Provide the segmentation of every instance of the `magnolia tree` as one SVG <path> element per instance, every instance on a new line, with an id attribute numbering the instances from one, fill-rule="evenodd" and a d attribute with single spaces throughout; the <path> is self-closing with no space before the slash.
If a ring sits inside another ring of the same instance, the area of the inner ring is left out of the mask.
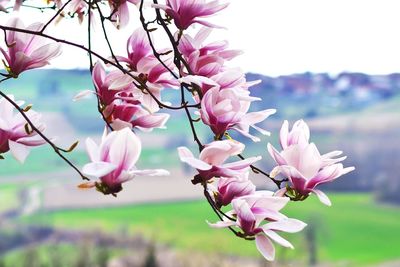
<path id="1" fill-rule="evenodd" d="M 53 58 L 62 56 L 62 47 L 73 46 L 87 53 L 94 89 L 83 91 L 76 96 L 75 101 L 93 93 L 97 98 L 97 109 L 105 124 L 103 138 L 99 144 L 88 138 L 85 144 L 90 161 L 80 169 L 68 159 L 68 154 L 77 146 L 76 142 L 68 148 L 61 148 L 46 132 L 41 116 L 22 101 L 0 91 L 0 158 L 11 155 L 23 164 L 31 148 L 47 144 L 84 180 L 79 188 L 94 188 L 103 194 L 116 196 L 123 189 L 122 184 L 139 175 L 168 175 L 168 171 L 161 169 L 138 170 L 135 166 L 141 155 L 141 142 L 136 133 L 140 131 L 146 132 L 156 128 L 164 128 L 170 116 L 162 110 L 185 111 L 197 153 L 185 147 L 177 147 L 177 154 L 181 161 L 193 168 L 196 173 L 191 182 L 203 188 L 205 198 L 220 221 L 207 223 L 214 228 L 228 228 L 236 237 L 254 241 L 259 252 L 268 260 L 273 260 L 275 252 L 273 243 L 293 249 L 291 243 L 280 236 L 280 232 L 296 233 L 302 230 L 307 224 L 294 218 L 289 218 L 280 212 L 289 201 L 304 201 L 312 194 L 316 195 L 324 205 L 331 205 L 329 198 L 318 189 L 319 185 L 332 181 L 355 169 L 351 167 L 344 168 L 341 163 L 346 157 L 339 157 L 343 152 L 335 151 L 321 155 L 315 144 L 310 142 L 310 132 L 306 123 L 300 119 L 290 127 L 287 121 L 283 122 L 279 135 L 280 149 L 265 143 L 266 150 L 276 163 L 270 172 L 256 167 L 257 162 L 261 160 L 260 156 L 246 158 L 242 155 L 246 145 L 233 139 L 230 134 L 236 132 L 248 138 L 249 142 L 260 142 L 259 134 L 269 135 L 268 131 L 257 126 L 275 112 L 273 108 L 249 113 L 251 103 L 263 100 L 252 96 L 250 88 L 261 81 L 247 81 L 244 73 L 238 68 L 228 67 L 226 63 L 239 55 L 241 51 L 229 49 L 226 41 L 208 42 L 207 38 L 210 33 L 224 25 L 214 25 L 209 18 L 225 9 L 229 4 L 205 0 L 167 0 L 160 3 L 156 0 L 48 0 L 46 6 L 36 6 L 34 2 L 0 0 L 0 10 L 9 14 L 10 18 L 7 23 L 0 25 L 4 38 L 0 44 L 4 67 L 2 82 L 11 79 L 16 79 L 26 71 L 42 67 L 50 63 Z M 48 32 L 49 25 L 55 26 L 61 19 L 82 25 L 81 35 L 88 34 L 88 44 L 82 45 L 73 40 L 60 39 Z M 107 24 L 113 24 L 112 30 L 117 31 L 127 26 L 130 20 L 138 20 L 141 26 L 131 30 L 131 35 L 126 38 L 126 54 L 116 55 L 108 37 Z M 37 9 L 42 12 L 53 12 L 50 19 L 25 26 L 18 9 Z M 253 173 L 262 174 L 276 185 L 276 191 L 258 191 L 250 178 Z M 102 32 L 109 49 L 102 54 L 92 50 L 91 35 L 94 30 Z M 206 124 L 214 141 L 206 144 L 196 133 L 199 124 Z M 179 103 L 168 103 L 163 100 L 163 92 L 170 89 L 181 98 Z M 163 49 L 158 48 L 157 40 L 167 37 L 169 45 Z"/>

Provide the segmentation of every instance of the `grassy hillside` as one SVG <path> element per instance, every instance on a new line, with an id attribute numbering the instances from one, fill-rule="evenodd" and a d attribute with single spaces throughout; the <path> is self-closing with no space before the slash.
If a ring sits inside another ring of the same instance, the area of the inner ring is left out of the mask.
<path id="1" fill-rule="evenodd" d="M 39 224 L 54 225 L 61 228 L 90 229 L 102 229 L 112 232 L 116 232 L 126 227 L 133 233 L 140 233 L 160 241 L 171 244 L 180 249 L 202 251 L 208 253 L 215 253 L 238 254 L 244 256 L 259 256 L 253 242 L 240 240 L 232 235 L 229 231 L 210 229 L 205 221 L 216 221 L 216 217 L 204 201 L 153 205 L 130 206 L 116 208 L 62 211 L 38 214 L 32 217 L 26 218 L 26 222 Z M 284 212 L 289 216 L 301 219 L 314 226 L 317 233 L 318 255 L 321 261 L 336 262 L 343 261 L 352 262 L 353 266 L 365 266 L 369 264 L 400 258 L 397 244 L 400 237 L 400 209 L 395 207 L 383 206 L 374 203 L 371 196 L 359 194 L 337 194 L 331 196 L 334 205 L 329 208 L 324 206 L 313 197 L 303 203 L 291 203 Z M 295 244 L 296 250 L 278 250 L 278 259 L 307 259 L 305 235 L 293 234 L 286 237 Z"/>

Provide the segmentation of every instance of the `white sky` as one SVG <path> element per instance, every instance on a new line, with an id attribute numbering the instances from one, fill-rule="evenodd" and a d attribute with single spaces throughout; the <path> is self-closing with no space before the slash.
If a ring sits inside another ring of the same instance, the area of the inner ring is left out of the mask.
<path id="1" fill-rule="evenodd" d="M 219 15 L 212 18 L 211 21 L 220 25 L 226 26 L 229 30 L 216 30 L 209 40 L 228 39 L 232 48 L 244 50 L 245 54 L 234 60 L 231 66 L 240 66 L 243 70 L 261 73 L 268 75 L 276 75 L 296 73 L 308 71 L 336 73 L 344 71 L 357 71 L 375 74 L 382 74 L 394 72 L 400 72 L 400 0 L 235 0 L 230 0 L 230 6 Z M 86 25 L 79 26 L 76 20 L 64 20 L 56 27 L 51 28 L 49 33 L 68 39 L 75 39 L 85 45 Z M 52 67 L 63 68 L 88 68 L 87 55 L 79 50 L 65 47 L 63 55 L 52 62 Z M 120 32 L 111 34 L 112 41 L 119 54 L 125 55 L 125 41 L 130 34 L 138 25 L 138 13 L 133 6 L 131 20 L 136 21 Z M 26 12 L 21 12 L 21 16 L 27 24 L 51 15 L 30 10 Z M 99 28 L 94 43 L 96 50 L 108 56 L 106 47 Z M 1 14 L 0 23 L 4 23 L 7 17 Z"/>

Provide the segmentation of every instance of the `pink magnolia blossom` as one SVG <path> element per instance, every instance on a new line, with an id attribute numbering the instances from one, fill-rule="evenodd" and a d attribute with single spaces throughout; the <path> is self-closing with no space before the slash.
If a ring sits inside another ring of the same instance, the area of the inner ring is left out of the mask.
<path id="1" fill-rule="evenodd" d="M 179 50 L 184 56 L 188 57 L 194 52 L 198 51 L 200 56 L 211 54 L 218 54 L 222 57 L 228 60 L 231 59 L 240 54 L 242 54 L 242 50 L 227 50 L 229 44 L 227 40 L 222 41 L 218 41 L 206 44 L 204 44 L 209 35 L 211 34 L 212 28 L 202 27 L 193 38 L 188 34 L 184 34 L 181 38 L 178 47 Z"/>
<path id="2" fill-rule="evenodd" d="M 204 123 L 210 127 L 216 136 L 222 136 L 227 130 L 231 129 L 237 131 L 243 135 L 250 138 L 254 141 L 260 141 L 260 139 L 250 134 L 249 132 L 250 126 L 265 135 L 269 135 L 270 133 L 256 126 L 255 124 L 260 123 L 276 112 L 276 109 L 269 109 L 256 112 L 252 112 L 248 113 L 251 101 L 259 99 L 248 96 L 249 91 L 241 90 L 227 89 L 221 90 L 217 87 L 209 90 L 203 97 L 201 104 L 201 118 Z"/>
<path id="3" fill-rule="evenodd" d="M 314 143 L 307 143 L 310 135 L 308 126 L 302 121 L 297 121 L 289 133 L 288 124 L 286 120 L 281 128 L 280 137 L 280 142 L 283 150 L 279 152 L 270 144 L 268 144 L 268 151 L 278 165 L 272 172 L 274 176 L 281 173 L 288 178 L 290 182 L 291 190 L 295 191 L 295 198 L 304 199 L 312 192 L 316 194 L 322 203 L 327 205 L 331 205 L 329 198 L 321 191 L 315 188 L 318 185 L 330 182 L 347 173 L 354 170 L 354 167 L 350 167 L 344 168 L 342 164 L 337 162 L 343 161 L 346 157 L 335 158 L 343 153 L 340 151 L 334 151 L 321 156 L 318 150 Z"/>
<path id="4" fill-rule="evenodd" d="M 213 15 L 227 7 L 229 3 L 220 4 L 218 0 L 207 2 L 204 0 L 166 0 L 166 5 L 153 5 L 154 7 L 162 9 L 171 17 L 172 17 L 177 28 L 181 30 L 185 30 L 190 26 L 195 23 L 201 24 L 205 26 L 212 27 L 219 27 L 206 21 L 199 19 Z"/>
<path id="5" fill-rule="evenodd" d="M 0 47 L 0 49 L 7 63 L 6 69 L 13 77 L 17 77 L 22 72 L 30 69 L 39 68 L 49 64 L 49 60 L 57 56 L 61 53 L 61 44 L 47 42 L 45 38 L 35 35 L 13 31 L 6 31 L 6 42 L 8 47 L 7 51 Z M 37 31 L 41 30 L 44 24 L 40 23 L 34 23 L 27 27 L 25 27 L 22 21 L 18 18 L 15 18 L 8 21 L 7 26 L 33 31 Z"/>
<path id="6" fill-rule="evenodd" d="M 30 147 L 39 146 L 47 143 L 35 132 L 37 131 L 27 132 L 25 126 L 27 123 L 20 113 L 14 114 L 14 107 L 5 99 L 3 97 L 0 101 L 0 154 L 10 151 L 13 156 L 20 162 L 23 163 L 30 152 Z M 32 110 L 30 110 L 25 113 L 35 126 L 41 131 L 45 131 L 45 125 L 41 121 L 41 115 Z M 9 98 L 14 99 L 10 94 Z"/>
<path id="7" fill-rule="evenodd" d="M 123 183 L 132 179 L 138 175 L 147 175 L 151 176 L 166 175 L 170 174 L 165 170 L 160 169 L 146 170 L 140 170 L 136 169 L 135 165 L 141 153 L 141 143 L 139 138 L 128 128 L 124 128 L 124 129 L 106 134 L 103 137 L 100 145 L 97 145 L 92 139 L 88 138 L 86 141 L 86 146 L 89 157 L 91 161 L 83 167 L 82 173 L 90 178 L 96 178 L 100 181 L 87 183 L 82 187 L 95 187 L 104 194 L 116 194 L 122 190 L 122 183 Z"/>
<path id="8" fill-rule="evenodd" d="M 82 0 L 72 0 L 65 9 L 64 9 L 67 14 L 76 15 L 79 21 L 79 23 L 82 23 L 84 21 L 84 17 L 88 10 L 88 5 L 86 1 Z M 94 14 L 91 10 L 88 12 L 91 12 L 92 23 L 95 16 L 95 12 Z M 59 8 L 60 7 L 63 5 L 58 4 L 62 1 L 55 1 L 55 2 Z M 60 18 L 61 19 L 63 16 L 60 17 Z"/>
<path id="9" fill-rule="evenodd" d="M 179 147 L 178 151 L 181 161 L 186 163 L 197 170 L 199 174 L 200 181 L 195 180 L 194 182 L 198 182 L 210 180 L 214 177 L 223 177 L 227 178 L 238 177 L 249 170 L 249 166 L 255 162 L 261 159 L 261 157 L 252 157 L 247 159 L 234 162 L 226 163 L 225 162 L 229 157 L 237 155 L 241 153 L 245 146 L 241 143 L 231 140 L 224 140 L 222 141 L 215 141 L 205 146 L 201 152 L 198 159 L 194 157 L 191 151 L 185 147 Z"/>
<path id="10" fill-rule="evenodd" d="M 153 99 L 136 88 L 132 83 L 132 79 L 118 70 L 113 71 L 107 74 L 101 62 L 97 62 L 94 67 L 92 77 L 102 108 L 103 115 L 107 121 L 116 131 L 125 127 L 135 127 L 145 131 L 150 131 L 154 128 L 165 128 L 165 124 L 171 115 L 164 113 L 156 113 L 159 109 L 158 105 L 155 105 Z M 74 100 L 77 100 L 89 94 L 97 93 L 89 90 L 85 90 L 75 96 Z"/>
<path id="11" fill-rule="evenodd" d="M 297 144 L 301 146 L 305 146 L 309 144 L 310 135 L 310 131 L 308 126 L 303 120 L 299 120 L 295 122 L 293 126 L 291 131 L 289 131 L 289 125 L 288 121 L 285 120 L 281 128 L 279 141 L 282 148 L 285 149 L 290 146 L 293 145 Z"/>
<path id="12" fill-rule="evenodd" d="M 225 218 L 225 220 L 212 224 L 208 223 L 211 227 L 218 228 L 232 227 L 234 226 L 238 227 L 243 231 L 243 235 L 247 237 L 255 237 L 255 240 L 257 248 L 264 257 L 270 261 L 274 260 L 275 254 L 275 248 L 271 241 L 272 240 L 285 247 L 293 248 L 292 244 L 278 234 L 277 232 L 282 232 L 295 233 L 301 231 L 306 225 L 305 223 L 296 219 L 289 218 L 279 212 L 288 202 L 290 198 L 273 196 L 273 192 L 261 191 L 253 194 L 234 199 L 232 203 L 233 210 L 227 213 L 230 217 L 236 218 L 236 221 L 232 221 Z"/>
<path id="13" fill-rule="evenodd" d="M 171 115 L 164 113 L 154 113 L 150 111 L 145 109 L 139 105 L 127 103 L 113 105 L 113 110 L 111 113 L 112 118 L 111 122 L 111 126 L 116 130 L 121 129 L 125 127 L 134 127 L 138 128 L 143 131 L 150 131 L 156 128 L 166 128 L 165 125 Z"/>
<path id="14" fill-rule="evenodd" d="M 111 9 L 111 20 L 115 26 L 119 29 L 125 27 L 129 22 L 129 13 L 128 2 L 133 4 L 136 5 L 140 4 L 140 0 L 108 0 L 109 5 Z"/>
<path id="15" fill-rule="evenodd" d="M 127 57 L 118 56 L 118 61 L 127 63 L 132 73 L 142 79 L 150 89 L 156 89 L 160 90 L 164 87 L 169 86 L 175 86 L 176 83 L 169 72 L 158 60 L 153 54 L 146 32 L 141 28 L 137 28 L 130 37 L 127 42 Z M 173 62 L 171 57 L 167 56 L 164 63 L 171 69 L 173 69 Z"/>
<path id="16" fill-rule="evenodd" d="M 107 74 L 103 65 L 101 62 L 97 62 L 93 69 L 92 77 L 93 83 L 97 89 L 97 93 L 102 104 L 105 106 L 111 105 L 115 100 L 121 98 L 118 96 L 121 91 L 133 91 L 134 85 L 129 81 L 123 79 L 124 75 L 118 70 L 111 72 Z"/>
<path id="17" fill-rule="evenodd" d="M 222 206 L 226 206 L 231 203 L 233 199 L 243 196 L 248 195 L 255 193 L 256 188 L 254 184 L 248 179 L 249 171 L 238 177 L 228 178 L 221 177 L 218 181 L 218 186 L 216 192 L 214 192 L 217 206 L 221 207 Z"/>

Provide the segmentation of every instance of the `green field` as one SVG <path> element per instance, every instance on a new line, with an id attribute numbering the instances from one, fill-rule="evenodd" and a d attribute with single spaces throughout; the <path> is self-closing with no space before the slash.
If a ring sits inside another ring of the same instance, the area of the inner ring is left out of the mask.
<path id="1" fill-rule="evenodd" d="M 117 232 L 125 228 L 129 229 L 131 233 L 141 233 L 164 243 L 171 244 L 180 249 L 202 251 L 206 253 L 216 253 L 233 254 L 260 257 L 253 242 L 241 240 L 233 236 L 229 231 L 210 229 L 205 221 L 215 221 L 216 217 L 204 201 L 195 202 L 145 205 L 95 209 L 62 211 L 38 214 L 30 218 L 26 218 L 26 222 L 39 224 L 52 225 L 62 228 L 89 229 L 100 229 L 111 232 Z M 310 224 L 314 225 L 317 233 L 318 255 L 319 259 L 324 262 L 350 262 L 354 266 L 367 266 L 371 264 L 400 258 L 398 243 L 400 236 L 400 208 L 375 204 L 370 196 L 363 194 L 337 194 L 330 197 L 334 204 L 330 209 L 324 206 L 313 197 L 302 203 L 291 203 L 283 212 L 289 216 L 301 219 Z M 306 260 L 307 254 L 305 238 L 303 234 L 284 235 L 295 244 L 296 250 L 278 250 L 278 259 L 287 259 Z"/>
<path id="2" fill-rule="evenodd" d="M 2 184 L 0 188 L 0 204 L 1 202 L 0 209 L 0 214 L 9 210 L 13 209 L 17 207 L 19 203 L 18 195 L 19 187 L 21 185 L 9 184 Z"/>

